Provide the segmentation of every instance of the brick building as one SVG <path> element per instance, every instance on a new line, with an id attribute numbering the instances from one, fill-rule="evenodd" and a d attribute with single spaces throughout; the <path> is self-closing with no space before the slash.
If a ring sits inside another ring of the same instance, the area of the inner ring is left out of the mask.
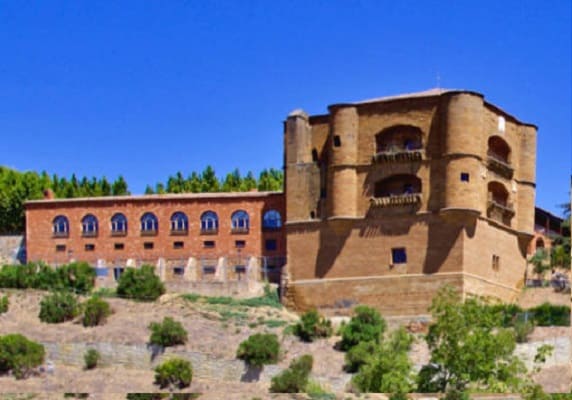
<path id="1" fill-rule="evenodd" d="M 527 247 L 533 235 L 535 187 L 536 126 L 523 122 L 484 100 L 484 96 L 476 92 L 437 90 L 354 103 L 330 105 L 327 114 L 310 116 L 299 110 L 290 114 L 285 123 L 285 176 L 288 277 L 286 302 L 301 310 L 313 306 L 339 313 L 352 304 L 363 303 L 374 305 L 386 315 L 425 313 L 437 289 L 446 282 L 455 286 L 466 295 L 488 296 L 507 301 L 514 300 L 523 284 Z"/>
<path id="2" fill-rule="evenodd" d="M 345 313 L 351 304 L 363 303 L 374 305 L 386 315 L 424 314 L 438 288 L 446 282 L 457 287 L 466 295 L 490 296 L 505 301 L 514 300 L 523 284 L 527 249 L 533 236 L 534 220 L 536 129 L 486 101 L 481 93 L 436 89 L 425 92 L 329 106 L 327 114 L 310 116 L 299 110 L 290 114 L 284 124 L 285 193 L 223 193 L 143 196 L 33 201 L 26 203 L 28 259 L 60 263 L 79 258 L 93 263 L 126 264 L 161 258 L 173 260 L 193 258 L 206 272 L 223 263 L 240 268 L 246 255 L 261 258 L 275 266 L 288 260 L 282 275 L 286 303 L 297 309 L 316 307 L 334 313 Z"/>
<path id="3" fill-rule="evenodd" d="M 56 265 L 75 260 L 87 261 L 93 265 L 106 266 L 137 266 L 147 262 L 155 266 L 160 258 L 172 271 L 181 272 L 191 258 L 203 273 L 214 275 L 218 266 L 225 265 L 233 273 L 242 271 L 255 258 L 259 267 L 272 273 L 284 264 L 285 240 L 283 231 L 284 199 L 282 193 L 266 192 L 178 194 L 67 199 L 48 199 L 26 202 L 26 232 L 27 258 L 31 261 L 43 261 Z"/>

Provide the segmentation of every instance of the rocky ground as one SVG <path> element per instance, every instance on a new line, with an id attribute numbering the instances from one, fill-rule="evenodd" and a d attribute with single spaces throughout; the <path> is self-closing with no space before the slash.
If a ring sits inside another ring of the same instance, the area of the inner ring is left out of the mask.
<path id="1" fill-rule="evenodd" d="M 9 293 L 11 306 L 8 313 L 0 315 L 0 335 L 11 333 L 21 333 L 34 341 L 68 343 L 113 343 L 127 345 L 145 345 L 149 338 L 148 325 L 154 321 L 160 321 L 166 316 L 170 316 L 182 322 L 189 334 L 189 342 L 184 346 L 184 350 L 209 354 L 216 358 L 233 360 L 239 343 L 255 332 L 272 332 L 278 334 L 282 341 L 283 355 L 279 365 L 285 369 L 293 358 L 310 352 L 314 357 L 313 376 L 327 388 L 332 389 L 328 382 L 349 380 L 349 375 L 342 373 L 344 354 L 334 349 L 339 336 L 311 343 L 302 343 L 293 336 L 284 334 L 284 328 L 297 320 L 298 316 L 283 309 L 217 304 L 208 304 L 202 301 L 190 301 L 174 295 L 165 295 L 156 304 L 141 303 L 114 298 L 108 299 L 114 311 L 104 326 L 85 329 L 77 320 L 60 324 L 46 324 L 38 321 L 39 304 L 45 293 L 36 291 L 4 291 L 0 293 Z M 35 393 L 35 399 L 62 398 L 57 396 L 64 392 L 92 392 L 90 399 L 100 398 L 105 399 L 126 398 L 116 393 L 137 392 L 151 392 L 159 390 L 153 383 L 154 374 L 151 367 L 127 368 L 123 366 L 105 365 L 90 371 L 84 371 L 80 365 L 66 365 L 55 361 L 54 373 L 42 373 L 24 380 L 16 380 L 8 376 L 0 376 L 0 399 L 20 399 L 20 397 L 6 397 L 8 393 Z M 202 393 L 200 399 L 241 399 L 268 398 L 268 382 L 228 382 L 198 378 L 194 380 L 188 392 Z M 572 378 L 569 365 L 547 368 L 539 373 L 539 380 L 550 391 L 566 390 Z M 548 337 L 569 335 L 569 328 L 540 328 L 533 333 L 531 340 L 543 340 Z M 411 354 L 414 363 L 427 362 L 429 354 L 420 334 Z M 349 393 L 338 398 L 354 398 Z M 293 398 L 288 396 L 271 398 Z"/>

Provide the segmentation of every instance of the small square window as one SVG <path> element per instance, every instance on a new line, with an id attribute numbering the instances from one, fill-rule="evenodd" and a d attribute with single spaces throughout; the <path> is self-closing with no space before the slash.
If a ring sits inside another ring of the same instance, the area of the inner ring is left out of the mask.
<path id="1" fill-rule="evenodd" d="M 57 253 L 58 252 L 65 252 L 66 250 L 66 245 L 56 245 L 55 249 Z"/>
<path id="2" fill-rule="evenodd" d="M 173 248 L 176 249 L 183 249 L 184 247 L 184 242 L 180 241 L 175 241 L 177 242 L 173 242 Z"/>
<path id="3" fill-rule="evenodd" d="M 145 250 L 149 250 L 154 248 L 154 243 L 152 242 L 145 242 L 143 243 L 143 247 Z"/>
<path id="4" fill-rule="evenodd" d="M 267 239 L 265 242 L 265 249 L 269 251 L 272 251 L 277 250 L 277 243 L 276 239 Z"/>
<path id="5" fill-rule="evenodd" d="M 244 248 L 246 246 L 246 242 L 243 240 L 236 240 L 235 243 L 235 247 L 238 248 Z"/>
<path id="6" fill-rule="evenodd" d="M 392 251 L 392 264 L 403 264 L 407 263 L 407 259 L 406 250 L 405 248 L 393 248 Z"/>
<path id="7" fill-rule="evenodd" d="M 85 244 L 84 249 L 85 247 L 85 251 L 94 251 L 95 249 L 95 244 Z"/>
<path id="8" fill-rule="evenodd" d="M 206 248 L 215 248 L 215 241 L 204 241 L 203 243 L 203 247 Z"/>
<path id="9" fill-rule="evenodd" d="M 114 243 L 114 250 L 124 250 L 124 243 Z"/>
<path id="10" fill-rule="evenodd" d="M 180 276 L 184 275 L 184 267 L 182 266 L 178 267 L 174 267 L 173 272 L 174 275 Z"/>
<path id="11" fill-rule="evenodd" d="M 341 139 L 339 135 L 335 135 L 333 139 L 334 148 L 335 147 L 340 147 L 341 145 Z"/>
<path id="12" fill-rule="evenodd" d="M 470 178 L 470 177 L 469 173 L 463 172 L 460 175 L 460 180 L 463 182 L 469 182 Z"/>

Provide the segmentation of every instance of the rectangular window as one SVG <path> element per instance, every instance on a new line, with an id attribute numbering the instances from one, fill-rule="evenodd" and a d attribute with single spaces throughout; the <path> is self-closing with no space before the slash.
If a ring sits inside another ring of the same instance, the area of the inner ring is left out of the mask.
<path id="1" fill-rule="evenodd" d="M 55 249 L 57 253 L 58 252 L 65 252 L 66 250 L 66 245 L 60 244 L 62 245 L 56 245 Z"/>
<path id="2" fill-rule="evenodd" d="M 180 241 L 175 241 L 177 242 L 173 242 L 173 248 L 176 249 L 183 249 L 184 247 L 184 242 Z"/>
<path id="3" fill-rule="evenodd" d="M 404 248 L 393 248 L 392 251 L 392 264 L 403 264 L 407 263 L 406 249 Z"/>
<path id="4" fill-rule="evenodd" d="M 86 252 L 87 251 L 94 251 L 95 249 L 95 244 L 85 244 L 84 248 Z"/>
<path id="5" fill-rule="evenodd" d="M 203 247 L 206 248 L 215 248 L 215 241 L 204 241 L 203 243 Z"/>
<path id="6" fill-rule="evenodd" d="M 492 266 L 493 270 L 498 271 L 500 268 L 500 256 L 496 255 L 493 255 L 492 258 Z"/>
<path id="7" fill-rule="evenodd" d="M 185 275 L 184 274 L 184 267 L 182 266 L 178 267 L 174 267 L 173 274 L 179 276 Z"/>
<path id="8" fill-rule="evenodd" d="M 277 243 L 276 239 L 267 239 L 265 242 L 265 249 L 269 251 L 272 251 L 277 250 Z"/>
<path id="9" fill-rule="evenodd" d="M 114 250 L 124 250 L 124 243 L 114 243 Z"/>
<path id="10" fill-rule="evenodd" d="M 143 243 L 143 247 L 145 250 L 149 250 L 154 248 L 154 243 L 152 242 L 145 242 Z"/>
<path id="11" fill-rule="evenodd" d="M 460 180 L 463 182 L 469 182 L 470 178 L 470 177 L 469 173 L 463 172 L 460 175 Z"/>
<path id="12" fill-rule="evenodd" d="M 341 145 L 341 139 L 339 135 L 335 135 L 333 139 L 334 148 L 335 147 L 340 147 Z"/>
<path id="13" fill-rule="evenodd" d="M 247 243 L 243 240 L 236 240 L 235 243 L 235 247 L 238 248 L 244 248 L 246 244 Z"/>

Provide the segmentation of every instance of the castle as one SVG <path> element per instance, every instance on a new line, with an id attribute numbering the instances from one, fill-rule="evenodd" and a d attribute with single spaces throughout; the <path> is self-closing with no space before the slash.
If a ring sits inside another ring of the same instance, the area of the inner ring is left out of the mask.
<path id="1" fill-rule="evenodd" d="M 341 312 L 357 303 L 373 304 L 385 315 L 424 314 L 439 286 L 447 283 L 455 286 L 465 295 L 488 296 L 511 302 L 518 294 L 526 266 L 526 251 L 533 234 L 535 187 L 536 126 L 522 122 L 484 99 L 483 95 L 472 91 L 435 89 L 430 91 L 329 106 L 327 114 L 310 116 L 300 110 L 290 113 L 284 125 L 285 188 L 283 193 L 273 193 L 143 196 L 116 198 L 30 201 L 26 206 L 28 259 L 53 262 L 57 253 L 66 254 L 70 246 L 79 250 L 73 258 L 86 259 L 97 252 L 97 258 L 111 259 L 121 251 L 123 259 L 141 253 L 150 256 L 205 254 L 206 234 L 222 235 L 215 245 L 224 253 L 231 253 L 242 244 L 236 236 L 234 212 L 241 210 L 247 214 L 249 230 L 240 234 L 251 255 L 286 255 L 286 264 L 282 271 L 285 303 L 298 309 L 318 307 L 327 312 Z M 203 230 L 203 213 L 224 205 L 224 228 L 210 233 Z M 130 227 L 121 238 L 122 248 L 118 251 L 112 215 L 129 213 Z M 275 210 L 282 222 L 271 231 L 276 245 L 267 246 L 264 221 L 266 211 Z M 177 211 L 187 217 L 184 233 L 177 233 Z M 89 214 L 98 221 L 95 235 L 90 232 Z M 156 219 L 144 220 L 146 213 L 152 213 Z M 59 216 L 69 219 L 59 225 Z"/>

